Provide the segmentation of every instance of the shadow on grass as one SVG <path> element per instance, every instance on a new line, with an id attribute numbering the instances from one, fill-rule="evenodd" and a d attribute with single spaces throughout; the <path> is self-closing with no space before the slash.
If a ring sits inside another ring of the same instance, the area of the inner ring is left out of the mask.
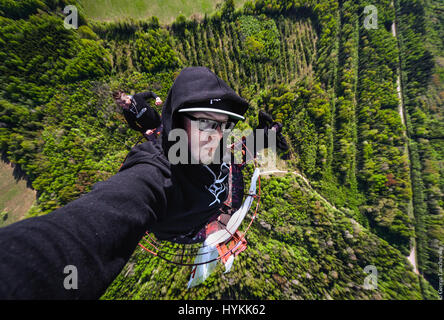
<path id="1" fill-rule="evenodd" d="M 13 176 L 17 183 L 21 180 L 25 180 L 27 188 L 33 189 L 32 186 L 32 182 L 26 174 L 22 169 L 19 164 L 12 163 L 7 157 L 6 152 L 2 150 L 1 157 L 1 161 L 12 166 L 13 168 Z"/>

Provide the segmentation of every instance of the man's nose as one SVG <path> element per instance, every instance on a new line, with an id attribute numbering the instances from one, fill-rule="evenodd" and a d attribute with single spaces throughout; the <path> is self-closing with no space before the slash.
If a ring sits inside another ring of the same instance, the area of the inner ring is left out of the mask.
<path id="1" fill-rule="evenodd" d="M 223 133 L 221 129 L 221 125 L 219 124 L 216 129 L 216 130 L 218 134 L 219 140 L 223 135 Z"/>
<path id="2" fill-rule="evenodd" d="M 223 137 L 223 133 L 221 129 L 221 128 L 220 124 L 219 127 L 218 125 L 215 131 L 215 139 L 219 140 Z"/>
<path id="3" fill-rule="evenodd" d="M 213 130 L 210 132 L 208 132 L 208 135 L 206 140 L 208 143 L 213 141 L 217 141 L 221 140 L 223 135 L 222 131 L 219 126 L 218 128 Z"/>

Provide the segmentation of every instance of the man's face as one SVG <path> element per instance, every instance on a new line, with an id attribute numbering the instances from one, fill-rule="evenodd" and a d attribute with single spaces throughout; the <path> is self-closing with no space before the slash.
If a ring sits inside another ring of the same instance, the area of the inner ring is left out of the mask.
<path id="1" fill-rule="evenodd" d="M 131 101 L 129 96 L 123 93 L 122 93 L 117 101 L 117 102 L 121 107 L 125 107 L 129 106 L 129 105 Z"/>
<path id="2" fill-rule="evenodd" d="M 200 163 L 207 164 L 212 162 L 220 142 L 223 136 L 220 126 L 213 130 L 207 131 L 203 131 L 199 130 L 199 125 L 197 121 L 193 121 L 185 116 L 184 117 L 184 129 L 186 130 L 188 137 L 188 146 L 193 158 Z M 197 119 L 205 119 L 214 120 L 220 122 L 227 122 L 229 117 L 223 114 L 210 112 L 189 112 L 188 114 Z"/>

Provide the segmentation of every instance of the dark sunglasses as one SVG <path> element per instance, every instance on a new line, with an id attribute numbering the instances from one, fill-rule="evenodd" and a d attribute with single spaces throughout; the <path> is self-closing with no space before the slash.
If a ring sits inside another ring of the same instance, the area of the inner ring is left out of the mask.
<path id="1" fill-rule="evenodd" d="M 235 123 L 230 121 L 224 122 L 220 122 L 215 120 L 200 118 L 196 118 L 190 115 L 191 114 L 184 113 L 184 116 L 190 119 L 190 120 L 198 122 L 200 131 L 213 131 L 217 129 L 218 127 L 223 131 L 227 130 L 231 130 L 235 127 Z"/>

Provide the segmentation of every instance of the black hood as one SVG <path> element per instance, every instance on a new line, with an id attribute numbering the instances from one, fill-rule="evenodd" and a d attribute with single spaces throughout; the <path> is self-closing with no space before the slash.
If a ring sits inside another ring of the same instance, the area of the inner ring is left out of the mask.
<path id="1" fill-rule="evenodd" d="M 175 119 L 178 110 L 189 107 L 204 106 L 231 112 L 241 115 L 244 115 L 247 110 L 249 105 L 247 101 L 241 97 L 220 78 L 206 67 L 189 67 L 182 70 L 172 86 L 163 107 L 162 114 L 163 134 L 162 138 L 164 150 L 167 156 L 170 145 L 168 142 L 168 135 L 171 130 L 175 128 Z"/>

